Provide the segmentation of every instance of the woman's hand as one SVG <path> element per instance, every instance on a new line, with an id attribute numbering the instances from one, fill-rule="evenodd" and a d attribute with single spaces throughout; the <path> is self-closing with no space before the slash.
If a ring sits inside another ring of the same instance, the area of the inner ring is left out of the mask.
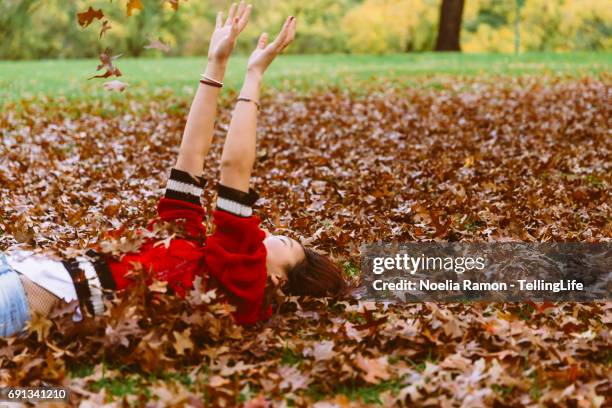
<path id="1" fill-rule="evenodd" d="M 263 33 L 260 37 L 256 48 L 251 55 L 248 61 L 248 72 L 263 75 L 265 71 L 275 58 L 291 43 L 295 36 L 296 26 L 296 18 L 290 15 L 286 20 L 280 32 L 274 41 L 266 46 L 268 39 L 268 33 Z"/>
<path id="2" fill-rule="evenodd" d="M 243 30 L 248 22 L 252 7 L 252 5 L 247 5 L 242 0 L 239 4 L 233 3 L 229 10 L 227 19 L 223 23 L 223 12 L 218 12 L 216 20 L 216 25 L 209 44 L 208 59 L 210 63 L 218 64 L 222 66 L 225 66 L 234 47 L 237 37 Z"/>

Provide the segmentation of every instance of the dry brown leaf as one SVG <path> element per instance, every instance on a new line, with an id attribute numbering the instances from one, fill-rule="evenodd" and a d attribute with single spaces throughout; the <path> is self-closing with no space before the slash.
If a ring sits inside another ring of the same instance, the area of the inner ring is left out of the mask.
<path id="1" fill-rule="evenodd" d="M 97 9 L 97 10 L 90 6 L 86 12 L 77 13 L 78 22 L 81 27 L 85 28 L 92 23 L 94 19 L 101 19 L 105 16 L 101 9 Z"/>

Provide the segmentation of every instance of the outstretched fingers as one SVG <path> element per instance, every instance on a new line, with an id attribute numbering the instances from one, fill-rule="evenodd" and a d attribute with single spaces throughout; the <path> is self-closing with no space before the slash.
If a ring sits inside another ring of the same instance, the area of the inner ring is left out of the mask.
<path id="1" fill-rule="evenodd" d="M 296 25 L 297 21 L 295 17 L 291 17 L 291 21 L 289 25 L 288 34 L 286 38 L 284 43 L 281 48 L 281 52 L 283 50 L 294 40 L 296 31 Z"/>
<path id="2" fill-rule="evenodd" d="M 226 20 L 225 23 L 226 26 L 232 24 L 235 16 L 237 7 L 236 3 L 232 3 L 228 12 L 228 15 Z"/>
<path id="3" fill-rule="evenodd" d="M 236 38 L 240 32 L 239 23 L 239 19 L 238 17 L 234 17 L 231 24 L 231 38 Z"/>
<path id="4" fill-rule="evenodd" d="M 270 45 L 274 49 L 279 51 L 282 50 L 283 46 L 284 45 L 286 40 L 289 33 L 290 26 L 293 19 L 292 15 L 285 20 L 285 21 L 281 30 L 275 39 Z"/>
<path id="5" fill-rule="evenodd" d="M 252 5 L 247 5 L 244 0 L 241 0 L 239 4 L 233 3 L 230 7 L 225 25 L 230 25 L 234 23 L 234 19 L 239 19 L 239 28 L 242 29 L 246 24 L 251 13 Z"/>
<path id="6" fill-rule="evenodd" d="M 232 36 L 234 39 L 244 29 L 248 22 L 252 9 L 252 5 L 248 4 L 248 5 L 242 0 L 237 6 L 235 3 L 230 7 L 230 11 L 227 20 L 225 24 L 231 26 Z"/>
<path id="7" fill-rule="evenodd" d="M 238 27 L 241 32 L 247 24 L 249 20 L 252 9 L 252 5 L 250 4 L 246 6 L 242 12 L 242 13 L 237 14 L 239 15 L 239 18 Z"/>
<path id="8" fill-rule="evenodd" d="M 220 11 L 217 13 L 216 20 L 215 29 L 218 29 L 222 27 L 223 25 L 223 13 L 224 12 Z"/>
<path id="9" fill-rule="evenodd" d="M 257 46 L 259 49 L 263 49 L 265 48 L 268 41 L 268 33 L 265 33 L 265 32 L 261 34 L 258 41 Z"/>
<path id="10" fill-rule="evenodd" d="M 242 0 L 239 2 L 235 16 L 236 17 L 240 18 L 244 12 L 246 8 L 246 3 Z"/>
<path id="11" fill-rule="evenodd" d="M 264 32 L 259 37 L 256 48 L 251 55 L 248 62 L 248 67 L 249 71 L 258 72 L 263 75 L 263 74 L 272 62 L 294 38 L 296 25 L 295 17 L 289 16 L 285 21 L 281 30 L 274 40 L 268 44 L 268 34 Z"/>

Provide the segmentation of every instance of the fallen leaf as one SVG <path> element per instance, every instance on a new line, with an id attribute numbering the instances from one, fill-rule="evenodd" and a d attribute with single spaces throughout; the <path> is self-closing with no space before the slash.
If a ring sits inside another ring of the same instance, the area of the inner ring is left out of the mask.
<path id="1" fill-rule="evenodd" d="M 175 340 L 173 345 L 178 355 L 185 355 L 185 351 L 193 349 L 194 345 L 190 337 L 191 336 L 190 329 L 186 329 L 185 331 L 181 332 L 175 332 L 173 333 Z"/>
<path id="2" fill-rule="evenodd" d="M 323 361 L 331 359 L 337 354 L 333 351 L 334 345 L 334 341 L 323 341 L 313 344 L 315 345 L 304 350 L 303 355 L 307 357 L 310 356 L 314 357 L 315 361 Z"/>
<path id="3" fill-rule="evenodd" d="M 51 328 L 53 324 L 47 317 L 42 315 L 38 313 L 33 313 L 30 320 L 27 324 L 26 329 L 31 332 L 35 332 L 37 336 L 38 341 L 44 341 L 48 335 Z"/>
<path id="4" fill-rule="evenodd" d="M 230 381 L 227 379 L 217 375 L 210 377 L 208 384 L 210 387 L 215 388 L 221 387 L 225 385 L 229 384 Z"/>
<path id="5" fill-rule="evenodd" d="M 311 382 L 312 381 L 309 376 L 304 374 L 300 370 L 295 367 L 291 366 L 282 366 L 278 368 L 278 372 L 282 379 L 280 386 L 281 389 L 289 389 L 289 391 L 295 391 L 301 389 L 306 389 Z"/>
<path id="6" fill-rule="evenodd" d="M 390 374 L 387 370 L 388 364 L 387 357 L 383 356 L 378 358 L 370 358 L 364 357 L 360 354 L 358 354 L 355 360 L 355 364 L 364 372 L 362 376 L 365 381 L 372 384 L 377 384 L 382 380 L 386 380 L 390 378 Z"/>

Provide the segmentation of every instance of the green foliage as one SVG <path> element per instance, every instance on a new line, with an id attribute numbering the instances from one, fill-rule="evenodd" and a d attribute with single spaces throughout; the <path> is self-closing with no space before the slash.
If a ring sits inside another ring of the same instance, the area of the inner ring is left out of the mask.
<path id="1" fill-rule="evenodd" d="M 432 49 L 434 40 L 438 15 L 436 0 L 367 0 L 358 6 L 350 10 L 342 20 L 342 30 L 346 35 L 350 52 L 368 54 L 384 54 L 401 52 L 409 50 L 423 51 Z"/>
<path id="2" fill-rule="evenodd" d="M 160 38 L 171 46 L 170 56 L 205 55 L 216 11 L 227 9 L 228 2 L 224 0 L 181 1 L 179 11 L 175 13 L 167 2 L 156 0 L 142 0 L 144 9 L 127 18 L 125 2 L 110 2 L 106 0 L 5 0 L 0 5 L 0 59 L 74 58 L 94 57 L 107 47 L 118 53 L 133 56 L 160 56 L 162 51 L 144 49 L 150 38 Z M 261 32 L 276 33 L 287 15 L 298 16 L 299 34 L 287 52 L 300 54 L 352 53 L 365 54 L 388 54 L 409 51 L 427 51 L 433 48 L 437 32 L 440 0 L 254 0 L 253 18 L 237 45 L 238 53 L 249 53 Z M 515 28 L 517 9 L 520 13 L 520 46 L 522 51 L 608 50 L 612 48 L 612 9 L 602 0 L 468 0 L 465 6 L 462 35 L 462 49 L 471 52 L 512 52 L 518 37 Z M 89 6 L 103 10 L 112 27 L 101 40 L 99 34 L 102 21 L 96 19 L 86 30 L 78 26 L 75 13 L 87 10 Z"/>
<path id="3" fill-rule="evenodd" d="M 320 53 L 345 52 L 349 51 L 345 33 L 340 30 L 343 17 L 360 1 L 352 0 L 312 0 L 308 1 L 298 0 L 260 0 L 254 2 L 253 18 L 245 33 L 246 41 L 241 41 L 241 51 L 246 53 L 251 51 L 252 46 L 263 31 L 274 34 L 278 31 L 287 15 L 293 15 L 297 17 L 299 34 L 287 52 L 296 53 Z"/>
<path id="4" fill-rule="evenodd" d="M 520 26 L 521 51 L 562 51 L 585 50 L 610 50 L 612 46 L 612 9 L 605 1 L 597 0 L 519 0 Z M 517 11 L 516 3 L 512 1 L 482 0 L 472 0 L 467 2 L 463 20 L 462 47 L 467 52 L 511 52 L 514 48 L 515 34 L 514 27 Z"/>

